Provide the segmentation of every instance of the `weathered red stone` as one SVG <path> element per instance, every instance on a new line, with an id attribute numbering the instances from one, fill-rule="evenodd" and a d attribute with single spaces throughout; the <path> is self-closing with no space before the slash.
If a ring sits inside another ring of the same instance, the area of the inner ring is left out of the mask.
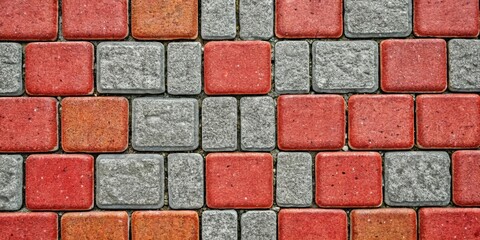
<path id="1" fill-rule="evenodd" d="M 476 208 L 421 208 L 419 211 L 419 238 L 423 240 L 465 239 L 472 240 L 476 240 L 480 239 L 480 209 Z"/>
<path id="2" fill-rule="evenodd" d="M 38 212 L 39 213 L 23 212 L 16 212 L 14 213 L 0 213 L 0 239 L 10 240 L 24 239 L 28 240 L 32 239 L 47 240 L 58 240 L 58 217 L 56 213 Z"/>
<path id="3" fill-rule="evenodd" d="M 198 214 L 194 211 L 137 211 L 132 214 L 132 239 L 135 240 L 151 239 L 164 240 L 199 240 L 199 221 Z"/>
<path id="4" fill-rule="evenodd" d="M 85 212 L 65 213 L 61 219 L 61 235 L 63 240 L 91 239 L 100 240 L 129 240 L 129 221 L 127 212 L 119 211 L 96 211 L 94 212 Z"/>
<path id="5" fill-rule="evenodd" d="M 456 205 L 463 206 L 480 206 L 480 151 L 476 150 L 469 151 L 467 150 L 463 150 L 461 151 L 457 151 L 452 154 L 452 175 L 453 183 L 452 187 L 453 197 L 453 201 Z"/>
<path id="6" fill-rule="evenodd" d="M 415 240 L 417 239 L 417 219 L 415 209 L 399 208 L 384 208 L 382 209 L 360 210 L 354 210 L 350 213 L 351 229 L 350 235 L 352 240 L 390 239 Z"/>

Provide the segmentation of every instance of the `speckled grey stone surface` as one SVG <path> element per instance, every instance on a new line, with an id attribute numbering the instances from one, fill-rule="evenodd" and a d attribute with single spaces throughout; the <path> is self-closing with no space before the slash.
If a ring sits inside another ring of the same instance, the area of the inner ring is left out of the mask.
<path id="1" fill-rule="evenodd" d="M 310 47 L 307 41 L 282 41 L 275 44 L 275 91 L 281 93 L 306 93 L 310 91 Z"/>
<path id="2" fill-rule="evenodd" d="M 236 5 L 235 0 L 201 0 L 201 35 L 203 39 L 231 39 L 235 38 L 236 34 Z"/>
<path id="3" fill-rule="evenodd" d="M 274 15 L 274 11 L 273 0 L 240 0 L 239 5 L 240 32 L 239 33 L 241 38 L 246 40 L 255 39 L 262 39 L 266 40 L 273 37 Z"/>
<path id="4" fill-rule="evenodd" d="M 22 75 L 22 46 L 17 43 L 0 43 L 0 96 L 17 96 L 22 94 L 24 90 L 23 86 Z"/>
<path id="5" fill-rule="evenodd" d="M 272 97 L 265 96 L 259 97 L 245 97 L 241 98 L 240 103 L 241 147 L 243 151 L 269 151 L 275 148 L 276 142 L 275 138 L 276 132 L 275 121 L 275 103 Z"/>
<path id="6" fill-rule="evenodd" d="M 276 183 L 276 202 L 279 207 L 308 207 L 312 205 L 312 200 L 313 196 L 312 189 L 312 158 L 310 154 L 305 152 L 281 152 L 277 154 Z"/>
<path id="7" fill-rule="evenodd" d="M 148 209 L 161 208 L 164 203 L 164 161 L 162 155 L 154 154 L 113 154 L 109 155 L 99 155 L 96 160 L 96 190 L 95 197 L 97 207 L 105 209 Z"/>
<path id="8" fill-rule="evenodd" d="M 191 95 L 200 94 L 202 89 L 202 45 L 198 42 L 174 42 L 168 44 L 167 51 L 167 90 L 169 94 L 176 95 Z"/>
<path id="9" fill-rule="evenodd" d="M 202 240 L 237 240 L 237 215 L 236 211 L 232 210 L 207 210 L 202 213 Z"/>
<path id="10" fill-rule="evenodd" d="M 149 97 L 137 98 L 132 101 L 132 146 L 135 150 L 144 151 L 186 151 L 195 150 L 199 144 L 199 116 L 198 103 L 196 99 L 188 98 L 171 98 Z"/>
<path id="11" fill-rule="evenodd" d="M 237 100 L 233 97 L 208 97 L 203 100 L 202 105 L 202 147 L 204 151 L 233 151 L 237 149 Z"/>
<path id="12" fill-rule="evenodd" d="M 277 220 L 275 211 L 249 211 L 241 215 L 241 240 L 276 240 L 276 232 L 277 231 L 276 222 Z"/>
<path id="13" fill-rule="evenodd" d="M 101 93 L 141 94 L 147 93 L 152 94 L 162 93 L 165 91 L 164 68 L 165 64 L 164 47 L 160 42 L 102 42 L 97 47 L 97 90 Z"/>
<path id="14" fill-rule="evenodd" d="M 201 155 L 196 153 L 174 153 L 168 155 L 168 183 L 169 207 L 176 209 L 198 209 L 202 207 L 204 203 L 204 184 L 203 159 Z"/>
<path id="15" fill-rule="evenodd" d="M 23 197 L 23 159 L 21 155 L 0 155 L 0 211 L 14 211 L 18 210 L 22 207 Z"/>
<path id="16" fill-rule="evenodd" d="M 344 0 L 345 17 L 344 21 L 345 25 L 344 31 L 346 36 L 350 38 L 389 37 L 405 37 L 410 35 L 412 31 L 412 0 L 386 0 L 382 1 L 376 0 Z"/>
<path id="17" fill-rule="evenodd" d="M 480 91 L 480 40 L 453 39 L 448 42 L 449 74 L 449 91 L 476 92 Z"/>
<path id="18" fill-rule="evenodd" d="M 384 162 L 384 184 L 385 204 L 392 206 L 445 206 L 450 202 L 451 186 L 450 163 L 450 159 L 447 152 L 433 151 L 418 151 L 414 152 L 389 152 L 385 153 Z"/>
<path id="19" fill-rule="evenodd" d="M 312 64 L 312 85 L 315 92 L 337 93 L 358 92 L 358 93 L 373 92 L 378 89 L 378 44 L 374 41 L 317 41 L 313 43 L 312 53 L 313 57 Z"/>

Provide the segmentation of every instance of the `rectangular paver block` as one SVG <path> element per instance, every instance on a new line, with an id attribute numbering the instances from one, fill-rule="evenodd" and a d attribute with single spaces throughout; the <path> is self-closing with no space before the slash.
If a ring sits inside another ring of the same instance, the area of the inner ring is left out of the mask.
<path id="1" fill-rule="evenodd" d="M 355 240 L 387 239 L 417 240 L 417 215 L 415 209 L 403 208 L 385 208 L 381 209 L 374 209 L 362 210 L 358 209 L 351 211 L 350 216 L 351 226 L 350 239 Z"/>
<path id="2" fill-rule="evenodd" d="M 20 155 L 0 155 L 0 211 L 14 211 L 18 210 L 22 207 L 23 199 L 23 157 Z"/>
<path id="3" fill-rule="evenodd" d="M 274 14 L 274 8 L 273 4 L 274 0 L 240 0 L 239 5 L 239 19 L 240 30 L 239 34 L 242 39 L 269 39 L 273 36 Z"/>
<path id="4" fill-rule="evenodd" d="M 238 226 L 237 219 L 237 212 L 233 210 L 226 210 L 222 211 L 218 210 L 207 210 L 202 213 L 202 239 L 207 240 L 237 240 L 237 231 Z"/>
<path id="5" fill-rule="evenodd" d="M 200 94 L 202 90 L 202 45 L 198 42 L 174 42 L 168 44 L 167 51 L 167 90 L 169 94 L 176 95 L 191 95 Z"/>
<path id="6" fill-rule="evenodd" d="M 280 41 L 275 44 L 275 91 L 279 93 L 308 93 L 310 90 L 310 47 L 308 42 L 304 41 Z"/>
<path id="7" fill-rule="evenodd" d="M 480 232 L 479 228 L 480 224 L 480 209 L 476 208 L 450 208 L 421 208 L 418 213 L 419 217 L 419 239 L 424 240 L 462 239 L 477 240 L 480 238 Z"/>
<path id="8" fill-rule="evenodd" d="M 46 212 L 38 212 L 34 213 L 30 212 L 17 212 L 13 213 L 0 213 L 0 238 L 3 239 L 14 240 L 21 239 L 58 240 L 58 216 L 56 213 Z"/>
<path id="9" fill-rule="evenodd" d="M 235 38 L 236 34 L 236 4 L 235 0 L 201 0 L 201 35 L 203 39 L 231 39 Z"/>
<path id="10" fill-rule="evenodd" d="M 449 91 L 470 92 L 480 92 L 480 40 L 453 39 L 448 42 L 449 71 Z"/>
<path id="11" fill-rule="evenodd" d="M 457 151 L 452 154 L 452 181 L 453 201 L 456 205 L 463 206 L 480 206 L 480 150 L 460 150 L 462 151 Z"/>
<path id="12" fill-rule="evenodd" d="M 72 212 L 63 214 L 61 221 L 61 235 L 62 239 L 66 240 L 89 239 L 94 238 L 100 240 L 114 239 L 117 240 L 129 240 L 129 217 L 126 211 L 97 211 L 95 212 Z"/>
<path id="13" fill-rule="evenodd" d="M 277 217 L 275 211 L 248 211 L 241 215 L 241 240 L 276 240 L 277 224 Z"/>
<path id="14" fill-rule="evenodd" d="M 237 100 L 232 97 L 211 97 L 209 98 L 205 98 L 202 103 L 202 149 L 205 151 L 233 151 L 237 149 Z"/>
<path id="15" fill-rule="evenodd" d="M 312 205 L 312 200 L 313 196 L 312 189 L 312 158 L 310 154 L 305 152 L 281 152 L 277 154 L 276 171 L 276 204 L 281 207 L 308 207 Z"/>
<path id="16" fill-rule="evenodd" d="M 23 69 L 22 64 L 22 46 L 17 43 L 0 43 L 0 52 L 2 53 L 0 56 L 0 96 L 15 96 L 20 95 L 24 92 L 23 83 L 23 78 L 22 73 Z"/>
<path id="17" fill-rule="evenodd" d="M 316 209 L 281 209 L 278 215 L 278 239 L 281 240 L 310 239 L 318 239 L 341 240 L 347 239 L 347 231 L 348 233 L 347 224 L 347 216 L 344 210 Z"/>
<path id="18" fill-rule="evenodd" d="M 135 240 L 149 239 L 164 240 L 199 240 L 199 220 L 197 212 L 193 211 L 168 211 L 137 211 L 133 213 L 131 218 L 132 224 L 132 239 Z"/>
<path id="19" fill-rule="evenodd" d="M 243 97 L 240 101 L 240 109 L 241 141 L 241 148 L 245 151 L 269 151 L 275 148 L 276 142 L 275 135 L 276 131 L 275 122 L 275 103 L 273 98 L 265 96 L 266 97 Z"/>
<path id="20" fill-rule="evenodd" d="M 198 209 L 202 207 L 204 203 L 204 170 L 203 158 L 200 154 L 194 153 L 173 153 L 168 155 L 168 191 L 169 207 L 176 209 Z"/>

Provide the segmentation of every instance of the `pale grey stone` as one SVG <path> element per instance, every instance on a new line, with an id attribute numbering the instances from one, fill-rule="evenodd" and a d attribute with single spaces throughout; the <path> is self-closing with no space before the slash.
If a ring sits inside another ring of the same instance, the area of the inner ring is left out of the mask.
<path id="1" fill-rule="evenodd" d="M 208 97 L 203 100 L 202 105 L 202 147 L 204 151 L 233 151 L 237 149 L 237 100 L 233 97 Z"/>
<path id="2" fill-rule="evenodd" d="M 174 209 L 198 209 L 204 206 L 204 186 L 203 159 L 201 155 L 196 153 L 175 153 L 168 155 L 168 184 L 169 206 Z"/>
<path id="3" fill-rule="evenodd" d="M 304 41 L 283 41 L 275 43 L 275 90 L 279 93 L 308 93 L 310 90 L 310 48 L 308 42 Z"/>
<path id="4" fill-rule="evenodd" d="M 312 158 L 310 154 L 305 152 L 280 152 L 277 156 L 276 181 L 276 202 L 279 207 L 308 207 L 312 205 L 312 200 L 313 196 L 312 191 Z"/>
<path id="5" fill-rule="evenodd" d="M 237 215 L 236 211 L 232 210 L 207 210 L 202 213 L 202 240 L 237 240 Z"/>
<path id="6" fill-rule="evenodd" d="M 21 155 L 0 155 L 0 211 L 14 211 L 18 210 L 22 207 L 23 193 L 23 159 Z"/>
<path id="7" fill-rule="evenodd" d="M 167 90 L 169 94 L 176 95 L 191 95 L 200 94 L 202 89 L 202 45 L 198 42 L 176 42 L 168 44 L 167 50 Z"/>
<path id="8" fill-rule="evenodd" d="M 0 96 L 16 96 L 21 95 L 24 91 L 23 87 L 22 74 L 22 46 L 17 43 L 0 43 Z"/>
<path id="9" fill-rule="evenodd" d="M 480 91 L 480 40 L 466 39 L 453 39 L 448 42 L 449 70 L 449 91 L 468 92 L 476 92 Z"/>
<path id="10" fill-rule="evenodd" d="M 235 0 L 201 0 L 201 35 L 203 39 L 231 39 L 235 38 L 236 34 L 236 5 Z"/>
<path id="11" fill-rule="evenodd" d="M 240 33 L 240 37 L 247 40 L 254 39 L 262 39 L 266 40 L 273 37 L 274 19 L 273 0 L 240 0 L 239 5 Z"/>
<path id="12" fill-rule="evenodd" d="M 245 151 L 269 151 L 274 149 L 276 144 L 275 135 L 276 131 L 275 122 L 275 104 L 273 98 L 266 96 L 260 97 L 244 97 L 240 99 L 241 131 L 241 148 Z"/>
<path id="13" fill-rule="evenodd" d="M 277 228 L 276 223 L 277 219 L 275 211 L 249 211 L 241 215 L 241 240 L 276 240 L 276 234 Z"/>

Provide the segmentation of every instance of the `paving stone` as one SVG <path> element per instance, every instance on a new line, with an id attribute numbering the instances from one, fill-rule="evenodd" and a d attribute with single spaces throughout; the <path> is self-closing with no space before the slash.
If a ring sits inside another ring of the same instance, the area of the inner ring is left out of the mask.
<path id="1" fill-rule="evenodd" d="M 239 33 L 241 38 L 246 40 L 249 39 L 262 39 L 267 40 L 273 37 L 274 19 L 274 13 L 273 15 L 274 8 L 273 4 L 274 0 L 241 0 L 239 3 L 239 7 L 240 31 Z"/>
<path id="2" fill-rule="evenodd" d="M 112 212 L 106 211 L 101 212 L 86 212 L 64 213 L 61 219 L 61 235 L 63 240 L 89 239 L 93 238 L 101 240 L 113 239 L 118 240 L 129 240 L 129 218 L 127 212 L 119 211 Z"/>
<path id="3" fill-rule="evenodd" d="M 92 155 L 58 154 L 51 154 L 45 155 L 33 154 L 27 158 L 25 166 L 25 197 L 26 207 L 30 210 L 54 210 L 58 211 L 73 210 L 90 210 L 94 204 L 94 159 Z"/>
<path id="4" fill-rule="evenodd" d="M 385 204 L 392 206 L 446 206 L 450 201 L 451 178 L 450 171 L 450 159 L 447 152 L 427 151 L 417 152 L 385 152 L 384 162 L 385 176 L 384 174 Z"/>
<path id="5" fill-rule="evenodd" d="M 147 239 L 170 240 L 199 240 L 199 221 L 198 214 L 194 211 L 170 211 L 137 211 L 132 214 L 132 239 Z"/>
<path id="6" fill-rule="evenodd" d="M 101 93 L 141 94 L 145 93 L 154 94 L 163 93 L 165 90 L 165 75 L 164 71 L 165 65 L 164 47 L 162 43 L 152 42 L 101 42 L 97 48 L 97 90 Z"/>
<path id="7" fill-rule="evenodd" d="M 18 210 L 22 207 L 23 199 L 23 157 L 20 155 L 0 155 L 0 211 L 14 211 Z M 2 235 L 0 229 L 0 236 Z M 0 219 L 2 218 L 0 213 Z"/>
<path id="8" fill-rule="evenodd" d="M 119 154 L 115 155 L 99 155 L 96 160 L 96 203 L 99 208 L 106 209 L 152 209 L 161 208 L 164 203 L 164 163 L 163 156 L 156 154 L 130 154 L 122 155 Z"/>
<path id="9" fill-rule="evenodd" d="M 111 39 L 114 40 L 121 40 L 128 36 L 128 0 L 104 0 L 100 1 L 82 0 L 62 0 L 62 11 L 61 15 L 62 19 L 62 33 L 64 38 L 70 40 L 78 39 L 99 40 Z"/>
<path id="10" fill-rule="evenodd" d="M 444 239 L 468 239 L 477 240 L 480 238 L 480 234 L 478 226 L 480 226 L 480 209 L 476 208 L 421 208 L 419 211 L 419 239 L 439 240 Z"/>
<path id="11" fill-rule="evenodd" d="M 279 93 L 308 93 L 310 90 L 310 48 L 308 42 L 304 41 L 280 41 L 275 44 L 275 91 Z"/>
<path id="12" fill-rule="evenodd" d="M 132 107 L 132 146 L 135 150 L 144 151 L 186 151 L 195 150 L 198 146 L 199 139 L 198 135 L 199 129 L 198 103 L 196 99 L 180 98 L 171 99 L 156 97 L 147 98 L 137 98 L 133 100 Z"/>
<path id="13" fill-rule="evenodd" d="M 174 153 L 168 155 L 168 192 L 169 206 L 174 209 L 198 209 L 204 206 L 204 167 L 202 155 L 195 153 Z"/>
<path id="14" fill-rule="evenodd" d="M 222 211 L 218 210 L 207 210 L 202 213 L 202 239 L 207 240 L 237 240 L 237 215 L 236 211 L 232 210 L 226 210 Z"/>
<path id="15" fill-rule="evenodd" d="M 93 65 L 94 45 L 88 42 L 50 42 L 46 43 L 31 43 L 26 46 L 25 51 L 25 84 L 26 92 L 30 95 L 64 96 L 79 95 L 87 95 L 92 94 L 94 89 L 93 76 Z"/>
<path id="16" fill-rule="evenodd" d="M 236 4 L 235 0 L 201 0 L 201 35 L 202 39 L 231 39 L 235 38 L 236 34 Z"/>
<path id="17" fill-rule="evenodd" d="M 232 97 L 211 97 L 209 98 L 205 98 L 202 103 L 202 149 L 205 151 L 235 151 L 237 148 L 237 100 Z"/>
<path id="18" fill-rule="evenodd" d="M 277 154 L 276 169 L 276 204 L 281 207 L 308 207 L 312 205 L 312 158 L 310 154 L 305 152 L 297 152 L 293 153 L 285 152 L 281 152 Z"/>
<path id="19" fill-rule="evenodd" d="M 56 213 L 49 213 L 39 212 L 35 213 L 29 212 L 17 212 L 13 213 L 0 213 L 0 237 L 3 239 L 30 239 L 53 240 L 58 240 L 58 217 Z"/>
<path id="20" fill-rule="evenodd" d="M 23 88 L 22 61 L 22 46 L 17 43 L 0 43 L 0 51 L 2 54 L 0 57 L 0 96 L 17 96 L 22 94 L 24 90 Z"/>
<path id="21" fill-rule="evenodd" d="M 248 211 L 241 215 L 241 240 L 276 240 L 277 220 L 276 213 L 273 211 Z"/>
<path id="22" fill-rule="evenodd" d="M 352 0 L 345 0 L 345 35 L 350 38 L 369 38 L 392 37 L 406 37 L 410 35 L 412 31 L 412 0 L 383 1 L 369 0 L 360 1 Z"/>
<path id="23" fill-rule="evenodd" d="M 470 151 L 466 150 L 461 151 L 457 151 L 452 154 L 452 174 L 453 182 L 452 180 L 453 201 L 456 205 L 463 206 L 480 206 L 480 150 L 474 150 Z"/>
<path id="24" fill-rule="evenodd" d="M 414 209 L 402 208 L 382 208 L 384 209 L 355 210 L 351 211 L 350 215 L 351 227 L 350 238 L 353 240 L 389 239 L 417 240 L 417 217 Z"/>
<path id="25" fill-rule="evenodd" d="M 478 64 L 480 61 L 480 40 L 451 39 L 448 43 L 449 69 L 449 91 L 480 92 L 480 65 Z"/>
<path id="26" fill-rule="evenodd" d="M 275 120 L 275 103 L 272 97 L 264 96 L 266 97 L 244 97 L 240 99 L 241 131 L 241 148 L 245 151 L 269 151 L 274 149 L 276 144 L 275 133 L 276 133 Z"/>
<path id="27" fill-rule="evenodd" d="M 378 89 L 378 47 L 376 42 L 372 41 L 332 41 L 328 42 L 322 41 L 317 41 L 313 43 L 312 52 L 312 86 L 315 92 L 337 93 L 358 92 L 358 93 L 373 92 Z"/>
<path id="28" fill-rule="evenodd" d="M 167 90 L 169 94 L 176 95 L 193 95 L 200 94 L 202 90 L 202 45 L 198 42 L 174 42 L 168 44 L 167 57 Z"/>

